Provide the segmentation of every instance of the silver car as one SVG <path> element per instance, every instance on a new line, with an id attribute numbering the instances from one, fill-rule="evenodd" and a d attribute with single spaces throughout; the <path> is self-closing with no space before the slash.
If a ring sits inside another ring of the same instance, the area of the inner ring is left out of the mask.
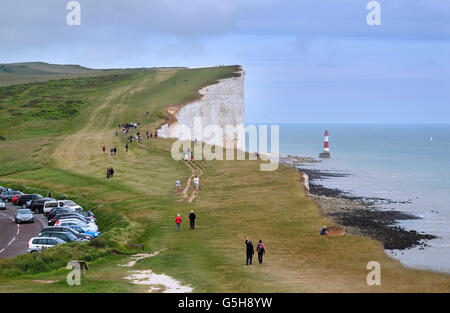
<path id="1" fill-rule="evenodd" d="M 66 243 L 65 242 L 59 238 L 51 237 L 33 237 L 33 239 L 32 237 L 27 245 L 27 252 L 32 253 L 40 252 L 44 248 L 50 248 L 57 245 Z"/>
<path id="2" fill-rule="evenodd" d="M 0 199 L 0 210 L 5 210 L 6 209 L 6 205 L 4 201 L 3 203 L 3 200 Z"/>
<path id="3" fill-rule="evenodd" d="M 20 223 L 34 223 L 34 216 L 30 209 L 18 209 L 17 213 L 15 215 L 15 221 L 17 224 Z"/>

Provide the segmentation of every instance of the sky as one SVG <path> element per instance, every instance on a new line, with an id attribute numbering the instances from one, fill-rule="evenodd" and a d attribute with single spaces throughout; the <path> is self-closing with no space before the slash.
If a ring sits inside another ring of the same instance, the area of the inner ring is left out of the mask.
<path id="1" fill-rule="evenodd" d="M 12 1 L 2 0 L 0 4 L 0 63 L 39 61 L 61 64 L 77 64 L 94 68 L 114 68 L 168 66 L 196 67 L 239 64 L 245 69 L 245 96 L 246 122 L 251 123 L 450 123 L 450 0 L 379 0 L 381 25 L 369 26 L 366 19 L 371 10 L 367 9 L 368 0 L 85 0 L 79 0 L 81 7 L 81 25 L 69 26 L 66 22 L 68 0 L 16 0 Z"/>

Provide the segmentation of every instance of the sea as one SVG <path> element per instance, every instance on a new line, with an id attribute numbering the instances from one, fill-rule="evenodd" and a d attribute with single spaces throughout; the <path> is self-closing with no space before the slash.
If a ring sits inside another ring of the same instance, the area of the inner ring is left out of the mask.
<path id="1" fill-rule="evenodd" d="M 304 156 L 317 158 L 323 150 L 324 131 L 328 129 L 331 158 L 318 163 L 305 164 L 305 167 L 335 173 L 348 174 L 328 178 L 315 182 L 329 188 L 336 188 L 355 196 L 388 199 L 398 203 L 384 203 L 378 208 L 388 210 L 394 209 L 414 215 L 421 219 L 399 221 L 398 225 L 408 230 L 414 230 L 434 235 L 439 238 L 427 241 L 427 246 L 421 248 L 417 247 L 404 250 L 386 250 L 389 255 L 401 261 L 405 266 L 450 273 L 450 124 L 298 124 L 279 124 L 279 150 L 281 154 Z"/>

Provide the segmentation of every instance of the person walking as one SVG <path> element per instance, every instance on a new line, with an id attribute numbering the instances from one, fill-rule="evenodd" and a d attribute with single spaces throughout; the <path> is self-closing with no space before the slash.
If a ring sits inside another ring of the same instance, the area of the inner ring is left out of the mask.
<path id="1" fill-rule="evenodd" d="M 177 232 L 180 232 L 181 222 L 182 224 L 182 219 L 180 215 L 181 214 L 177 214 L 177 218 L 176 216 L 175 222 L 177 226 Z"/>
<path id="2" fill-rule="evenodd" d="M 129 149 L 128 142 L 125 147 L 126 151 L 127 153 L 128 151 L 128 147 Z"/>
<path id="3" fill-rule="evenodd" d="M 178 180 L 176 180 L 176 192 L 179 192 L 180 190 L 180 181 Z"/>
<path id="4" fill-rule="evenodd" d="M 197 176 L 195 176 L 194 180 L 193 178 L 195 190 L 198 191 L 199 189 L 199 177 Z"/>
<path id="5" fill-rule="evenodd" d="M 258 254 L 258 258 L 259 264 L 262 264 L 263 260 L 263 255 L 264 255 L 266 250 L 265 247 L 265 246 L 261 239 L 260 238 L 256 251 L 257 249 Z"/>
<path id="6" fill-rule="evenodd" d="M 111 169 L 107 168 L 107 172 L 106 176 L 107 174 L 107 179 L 111 178 L 110 177 L 110 170 Z"/>
<path id="7" fill-rule="evenodd" d="M 247 237 L 245 242 L 246 246 L 246 265 L 252 265 L 252 258 L 254 254 L 254 248 L 252 243 Z"/>
<path id="8" fill-rule="evenodd" d="M 117 153 L 117 148 L 115 147 L 114 146 L 113 151 L 114 155 L 118 154 Z"/>
<path id="9" fill-rule="evenodd" d="M 190 229 L 193 230 L 195 229 L 195 223 L 196 215 L 193 210 L 191 210 L 189 215 L 190 225 Z"/>
<path id="10" fill-rule="evenodd" d="M 110 173 L 111 179 L 114 175 L 114 169 L 112 168 L 110 168 Z"/>
<path id="11" fill-rule="evenodd" d="M 106 148 L 103 144 L 102 151 L 105 152 L 106 150 Z"/>

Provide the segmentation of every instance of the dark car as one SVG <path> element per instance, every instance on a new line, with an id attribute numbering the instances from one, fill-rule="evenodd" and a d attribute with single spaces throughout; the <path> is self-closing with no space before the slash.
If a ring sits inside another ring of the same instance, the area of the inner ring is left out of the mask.
<path id="1" fill-rule="evenodd" d="M 56 215 L 64 213 L 69 213 L 73 212 L 73 210 L 68 208 L 61 207 L 57 207 L 52 209 L 51 210 L 47 216 L 48 220 L 49 220 L 53 219 Z"/>
<path id="2" fill-rule="evenodd" d="M 13 190 L 8 190 L 10 191 L 4 191 L 1 193 L 1 197 L 3 201 L 7 202 L 12 200 L 12 197 L 16 195 L 20 195 L 23 194 L 22 192 Z"/>
<path id="3" fill-rule="evenodd" d="M 92 238 L 94 237 L 88 234 L 81 233 L 72 228 L 61 226 L 46 226 L 48 227 L 44 227 L 41 231 L 41 233 L 48 232 L 69 232 L 76 236 L 77 238 L 90 240 L 94 239 Z"/>
<path id="4" fill-rule="evenodd" d="M 77 213 L 85 217 L 90 218 L 94 220 L 95 220 L 95 218 L 94 214 L 90 211 L 86 211 L 82 210 L 83 211 L 77 211 Z"/>
<path id="5" fill-rule="evenodd" d="M 29 208 L 36 214 L 40 213 L 44 213 L 43 212 L 44 203 L 47 201 L 55 201 L 55 199 L 46 197 L 42 197 L 44 198 L 36 198 L 31 200 L 31 204 Z"/>
<path id="6" fill-rule="evenodd" d="M 83 239 L 77 238 L 75 235 L 70 232 L 50 232 L 46 231 L 48 232 L 41 232 L 39 236 L 40 237 L 54 237 L 59 238 L 65 241 L 66 242 L 73 242 L 86 241 Z"/>
<path id="7" fill-rule="evenodd" d="M 15 221 L 17 224 L 20 223 L 34 223 L 34 216 L 31 211 L 32 210 L 26 209 L 18 209 L 17 213 L 15 215 Z"/>
<path id="8" fill-rule="evenodd" d="M 86 218 L 81 215 L 71 212 L 73 213 L 62 213 L 55 216 L 55 217 L 48 221 L 48 225 L 51 226 L 55 224 L 58 220 L 62 219 L 66 219 L 70 218 L 73 219 L 77 219 L 86 223 L 92 222 L 90 220 Z"/>
<path id="9" fill-rule="evenodd" d="M 21 206 L 25 205 L 28 201 L 32 201 L 33 200 L 43 198 L 43 196 L 39 194 L 25 194 L 20 196 L 19 196 L 18 200 L 16 204 L 20 206 Z"/>

